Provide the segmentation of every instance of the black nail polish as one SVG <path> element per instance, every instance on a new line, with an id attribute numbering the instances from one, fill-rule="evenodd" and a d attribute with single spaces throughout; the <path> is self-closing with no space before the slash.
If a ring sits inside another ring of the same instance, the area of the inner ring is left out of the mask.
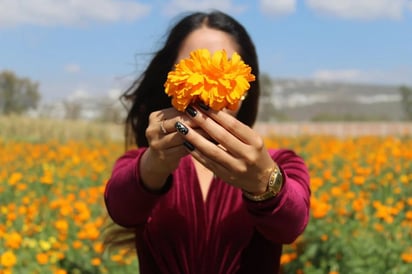
<path id="1" fill-rule="evenodd" d="M 195 148 L 190 142 L 186 141 L 184 141 L 183 144 L 188 150 L 193 151 Z"/>
<path id="2" fill-rule="evenodd" d="M 209 106 L 208 106 L 202 102 L 198 102 L 198 106 L 205 111 L 208 111 L 210 109 Z"/>
<path id="3" fill-rule="evenodd" d="M 186 112 L 192 117 L 195 117 L 197 114 L 197 112 L 193 107 L 189 106 L 186 108 Z"/>
<path id="4" fill-rule="evenodd" d="M 189 130 L 188 129 L 184 124 L 180 122 L 176 122 L 175 124 L 175 128 L 182 134 L 185 135 L 187 134 Z"/>

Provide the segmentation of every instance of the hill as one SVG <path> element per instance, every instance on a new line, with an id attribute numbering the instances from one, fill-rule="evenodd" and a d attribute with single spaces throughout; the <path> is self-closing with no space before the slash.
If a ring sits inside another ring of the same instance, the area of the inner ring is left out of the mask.
<path id="1" fill-rule="evenodd" d="M 257 120 L 261 122 L 286 121 L 390 121 L 398 121 L 403 120 L 403 110 L 401 104 L 401 97 L 398 86 L 363 84 L 323 82 L 312 80 L 286 79 L 272 79 L 266 95 L 262 95 L 260 103 L 262 107 Z M 46 105 L 42 105 L 36 110 L 29 114 L 34 117 L 42 117 L 65 118 L 83 120 L 114 121 L 119 123 L 126 114 L 126 108 L 117 98 L 100 96 L 83 95 L 82 97 L 74 97 L 60 102 L 56 102 Z"/>
<path id="2" fill-rule="evenodd" d="M 282 115 L 284 119 L 296 121 L 325 120 L 387 120 L 385 121 L 400 120 L 403 118 L 403 112 L 401 104 L 401 98 L 398 86 L 365 84 L 343 83 L 323 82 L 312 80 L 280 79 L 273 79 L 273 84 L 270 101 Z"/>

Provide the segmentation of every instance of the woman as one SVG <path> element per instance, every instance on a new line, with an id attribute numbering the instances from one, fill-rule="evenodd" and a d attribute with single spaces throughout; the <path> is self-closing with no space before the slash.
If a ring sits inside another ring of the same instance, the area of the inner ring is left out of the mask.
<path id="1" fill-rule="evenodd" d="M 244 27 L 228 15 L 217 11 L 209 13 L 192 13 L 181 19 L 171 30 L 163 47 L 156 53 L 143 74 L 125 94 L 132 104 L 126 120 L 126 140 L 134 139 L 138 148 L 129 150 L 117 160 L 105 191 L 105 200 L 108 212 L 114 222 L 132 230 L 139 261 L 140 273 L 278 273 L 282 246 L 292 242 L 305 230 L 309 216 L 309 175 L 303 160 L 291 150 L 281 149 L 266 149 L 263 140 L 252 128 L 256 118 L 259 95 L 259 73 L 257 57 L 254 45 Z M 215 111 L 202 104 L 190 105 L 184 113 L 175 110 L 164 90 L 167 75 L 180 60 L 187 58 L 192 50 L 205 48 L 212 52 L 223 49 L 231 56 L 236 51 L 250 67 L 256 78 L 237 111 Z M 116 235 L 111 235 L 111 240 L 116 240 Z"/>

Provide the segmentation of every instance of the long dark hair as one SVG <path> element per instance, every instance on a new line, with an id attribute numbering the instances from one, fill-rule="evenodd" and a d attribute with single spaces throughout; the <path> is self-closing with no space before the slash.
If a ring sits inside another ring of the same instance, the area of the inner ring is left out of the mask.
<path id="1" fill-rule="evenodd" d="M 145 131 L 148 125 L 148 118 L 150 113 L 154 111 L 166 108 L 171 107 L 171 99 L 164 93 L 164 82 L 166 81 L 168 72 L 172 69 L 175 64 L 178 52 L 184 39 L 193 31 L 203 26 L 229 33 L 232 37 L 239 47 L 241 56 L 244 62 L 252 68 L 252 73 L 256 76 L 256 80 L 252 82 L 246 98 L 242 103 L 241 107 L 237 115 L 237 119 L 252 127 L 256 119 L 260 91 L 259 82 L 259 73 L 258 60 L 255 47 L 249 35 L 243 26 L 232 17 L 219 11 L 213 11 L 209 13 L 197 12 L 185 16 L 170 30 L 163 47 L 155 53 L 153 58 L 146 69 L 142 74 L 121 97 L 132 102 L 126 120 L 125 134 L 126 140 L 126 145 L 136 144 L 139 147 L 148 146 L 148 142 L 145 135 Z"/>

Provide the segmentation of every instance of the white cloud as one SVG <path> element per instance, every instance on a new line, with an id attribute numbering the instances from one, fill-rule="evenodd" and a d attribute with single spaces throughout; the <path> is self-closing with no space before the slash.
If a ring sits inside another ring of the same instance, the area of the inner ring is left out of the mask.
<path id="1" fill-rule="evenodd" d="M 92 22 L 106 22 L 134 20 L 146 15 L 150 12 L 150 6 L 133 1 L 127 0 L 73 0 L 69 1 L 65 0 L 2 0 L 0 3 L 0 28 L 8 27 L 25 24 L 46 26 L 63 25 L 80 25 Z"/>
<path id="2" fill-rule="evenodd" d="M 296 9 L 296 0 L 261 0 L 260 3 L 260 7 L 262 12 L 267 14 L 274 15 L 287 15 L 293 13 Z"/>
<path id="3" fill-rule="evenodd" d="M 81 69 L 79 65 L 75 64 L 67 64 L 64 68 L 65 71 L 69 73 L 76 73 L 80 72 Z"/>
<path id="4" fill-rule="evenodd" d="M 355 19 L 368 20 L 384 18 L 393 19 L 401 19 L 406 8 L 408 0 L 306 0 L 306 4 L 312 9 L 319 13 L 349 19 Z"/>
<path id="5" fill-rule="evenodd" d="M 244 10 L 246 6 L 240 6 L 242 5 L 232 3 L 232 0 L 172 0 L 168 3 L 163 5 L 163 9 L 164 13 L 172 16 L 178 14 L 182 12 L 191 11 L 205 11 L 209 10 L 214 9 L 220 10 L 232 14 L 240 12 Z"/>

